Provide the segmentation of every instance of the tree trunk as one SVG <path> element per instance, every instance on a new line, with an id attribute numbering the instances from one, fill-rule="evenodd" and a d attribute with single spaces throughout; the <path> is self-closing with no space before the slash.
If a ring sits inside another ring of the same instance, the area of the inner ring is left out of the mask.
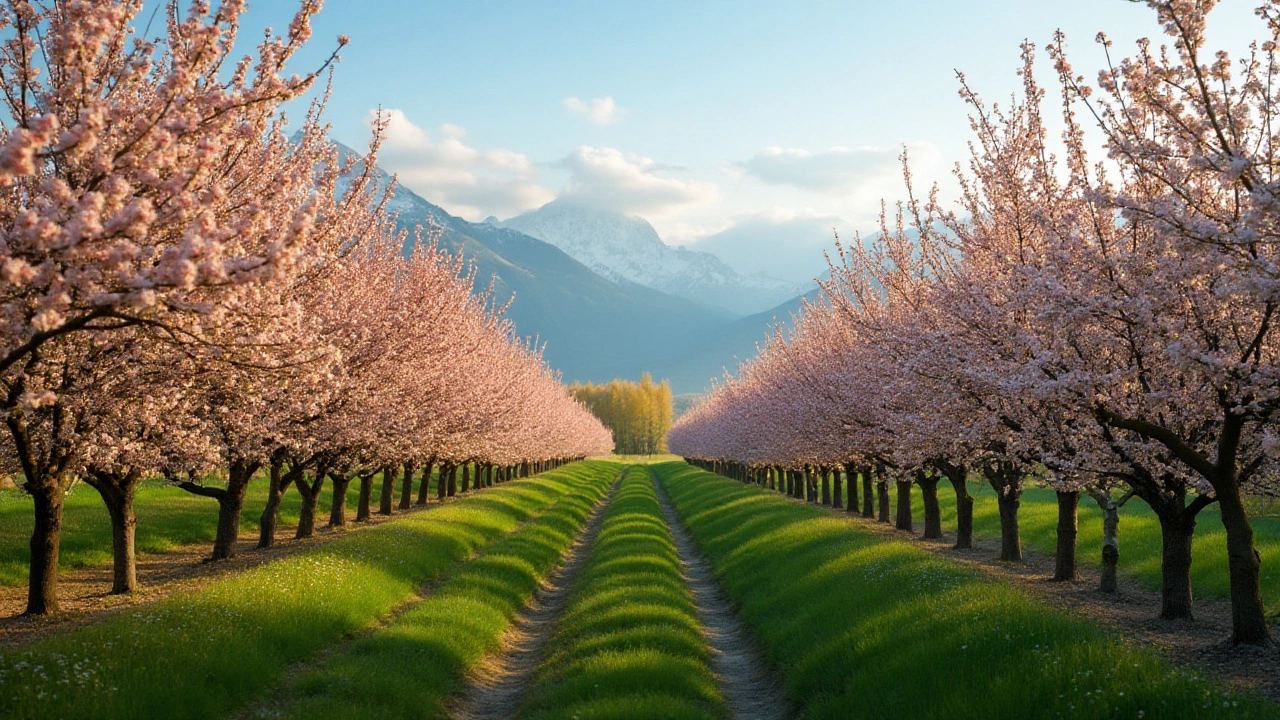
<path id="1" fill-rule="evenodd" d="M 137 519 L 133 509 L 133 504 L 136 485 L 128 488 L 126 492 L 108 499 L 104 494 L 112 526 L 113 546 L 113 581 L 111 594 L 127 594 L 136 591 L 137 587 L 135 540 Z"/>
<path id="2" fill-rule="evenodd" d="M 942 535 L 941 516 L 937 490 L 939 475 L 928 475 L 922 472 L 917 474 L 917 484 L 921 488 L 924 512 L 924 528 L 923 539 L 940 539 Z"/>
<path id="3" fill-rule="evenodd" d="M 1001 529 L 1001 550 L 1000 561 L 1022 562 L 1023 558 L 1020 540 L 1019 518 L 1018 514 L 1020 505 L 1020 491 L 1016 492 L 1012 491 L 998 495 L 998 501 Z"/>
<path id="4" fill-rule="evenodd" d="M 1260 556 L 1254 545 L 1252 528 L 1245 509 L 1238 482 L 1218 483 L 1217 497 L 1221 510 L 1221 517 L 1227 537 L 1233 627 L 1232 642 L 1239 644 L 1270 645 L 1271 641 L 1260 590 Z"/>
<path id="5" fill-rule="evenodd" d="M 1079 491 L 1057 491 L 1058 518 L 1054 581 L 1074 581 L 1078 579 L 1077 560 L 1078 510 Z"/>
<path id="6" fill-rule="evenodd" d="M 468 492 L 471 488 L 470 471 L 471 463 L 463 463 L 462 468 L 462 476 L 460 484 L 460 492 L 464 494 Z"/>
<path id="7" fill-rule="evenodd" d="M 847 503 L 847 511 L 851 514 L 860 514 L 858 490 L 858 479 L 857 468 L 852 464 L 847 464 L 844 466 L 845 472 Z"/>
<path id="8" fill-rule="evenodd" d="M 319 499 L 328 470 L 323 463 L 316 469 L 314 481 L 308 483 L 304 475 L 297 480 L 296 484 L 302 497 L 302 503 L 295 539 L 305 539 L 314 535 L 316 513 Z"/>
<path id="9" fill-rule="evenodd" d="M 458 469 L 457 465 L 451 465 L 449 469 L 447 488 L 447 496 L 452 498 L 456 496 L 457 492 L 457 477 Z"/>
<path id="10" fill-rule="evenodd" d="M 897 498 L 896 529 L 914 533 L 913 522 L 913 516 L 911 504 L 911 494 L 912 482 L 908 480 L 896 480 Z"/>
<path id="11" fill-rule="evenodd" d="M 452 470 L 452 463 L 446 462 L 441 465 L 437 478 L 437 501 L 442 503 L 446 496 L 448 477 Z"/>
<path id="12" fill-rule="evenodd" d="M 58 599 L 58 569 L 61 531 L 63 520 L 63 505 L 65 493 L 57 482 L 49 481 L 47 486 L 28 489 L 33 498 L 35 506 L 35 523 L 30 543 L 29 587 L 27 607 L 23 614 L 28 616 L 53 614 L 60 610 Z"/>
<path id="13" fill-rule="evenodd" d="M 399 505 L 399 509 L 403 511 L 411 509 L 413 497 L 413 477 L 416 470 L 416 464 L 412 462 L 408 462 L 404 464 L 402 486 Z"/>
<path id="14" fill-rule="evenodd" d="M 431 458 L 427 462 L 423 470 L 416 501 L 416 505 L 423 505 L 427 504 L 429 493 L 430 481 L 432 474 L 433 467 L 435 463 L 435 459 Z"/>
<path id="15" fill-rule="evenodd" d="M 967 473 L 957 468 L 946 474 L 952 485 L 956 496 L 957 518 L 957 531 L 955 549 L 973 549 L 973 511 L 974 501 L 967 491 Z"/>
<path id="16" fill-rule="evenodd" d="M 373 475 L 376 473 L 362 472 L 359 476 L 360 481 L 356 522 L 369 522 L 371 515 L 371 499 L 373 484 Z"/>
<path id="17" fill-rule="evenodd" d="M 260 462 L 237 460 L 230 463 L 228 483 L 225 488 L 204 485 L 194 482 L 194 472 L 191 476 L 192 480 L 178 483 L 178 487 L 190 493 L 215 499 L 219 506 L 217 532 L 210 560 L 217 561 L 235 557 L 244 498 L 253 475 L 260 468 Z"/>
<path id="18" fill-rule="evenodd" d="M 122 472 L 100 472 L 89 468 L 84 481 L 98 491 L 107 509 L 112 528 L 113 562 L 113 582 L 111 594 L 129 594 L 137 590 L 136 556 L 135 545 L 137 519 L 134 510 L 134 503 L 137 487 L 143 478 L 141 472 L 132 469 Z"/>
<path id="19" fill-rule="evenodd" d="M 273 545 L 279 517 L 279 508 L 284 495 L 292 484 L 297 481 L 301 471 L 291 470 L 287 473 L 283 473 L 283 461 L 278 458 L 273 458 L 269 467 L 269 493 L 266 506 L 260 517 L 260 535 L 258 548 L 266 548 Z"/>
<path id="20" fill-rule="evenodd" d="M 982 467 L 984 474 L 996 492 L 1001 526 L 1001 561 L 1022 562 L 1023 558 L 1020 539 L 1019 520 L 1020 497 L 1023 490 L 1023 479 L 1021 473 L 1015 464 L 1009 461 L 994 461 Z"/>
<path id="21" fill-rule="evenodd" d="M 863 467 L 860 472 L 862 480 L 862 491 L 863 495 L 862 510 L 862 516 L 865 518 L 871 518 L 875 517 L 874 480 L 869 468 Z"/>
<path id="22" fill-rule="evenodd" d="M 1102 569 L 1099 590 L 1105 593 L 1114 593 L 1117 589 L 1117 573 L 1119 553 L 1118 536 L 1118 529 L 1120 504 L 1111 498 L 1109 492 L 1104 490 L 1090 491 L 1103 513 L 1103 524 L 1104 536 L 1102 552 Z"/>
<path id="23" fill-rule="evenodd" d="M 822 466 L 818 466 L 817 472 L 821 480 L 821 503 L 829 507 L 832 503 L 832 491 L 830 479 L 830 473 L 829 468 Z"/>
<path id="24" fill-rule="evenodd" d="M 839 465 L 831 467 L 832 486 L 832 507 L 840 509 L 844 508 L 843 487 Z"/>
<path id="25" fill-rule="evenodd" d="M 1161 525 L 1163 547 L 1162 552 L 1161 618 L 1166 620 L 1193 619 L 1193 604 L 1191 582 L 1192 545 L 1195 523 L 1195 518 L 1187 518 L 1180 507 L 1167 512 L 1156 513 Z"/>
<path id="26" fill-rule="evenodd" d="M 890 501 L 887 480 L 882 475 L 876 479 L 876 491 L 878 502 L 878 521 L 884 523 L 890 523 Z"/>
<path id="27" fill-rule="evenodd" d="M 253 475 L 261 465 L 255 462 L 234 462 L 230 464 L 228 486 L 218 497 L 219 507 L 219 517 L 217 533 L 211 559 L 216 561 L 236 557 L 241 515 L 246 492 Z"/>
<path id="28" fill-rule="evenodd" d="M 331 509 L 328 527 L 333 528 L 346 526 L 346 502 L 349 485 L 352 479 L 351 475 L 347 473 L 331 474 L 333 486 Z"/>
<path id="29" fill-rule="evenodd" d="M 382 476 L 380 500 L 379 515 L 390 516 L 393 511 L 394 489 L 396 475 L 394 466 L 384 466 L 382 470 Z"/>

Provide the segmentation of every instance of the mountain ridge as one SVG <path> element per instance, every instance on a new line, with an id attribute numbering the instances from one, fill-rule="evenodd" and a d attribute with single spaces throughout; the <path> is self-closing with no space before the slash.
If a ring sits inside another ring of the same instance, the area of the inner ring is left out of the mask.
<path id="1" fill-rule="evenodd" d="M 499 305 L 514 297 L 506 312 L 520 336 L 529 338 L 544 348 L 544 360 L 567 380 L 604 382 L 616 377 L 637 378 L 644 372 L 671 379 L 675 392 L 702 391 L 726 364 L 764 337 L 767 323 L 761 319 L 765 313 L 740 317 L 724 309 L 679 297 L 636 283 L 605 278 L 554 245 L 511 228 L 488 222 L 476 223 L 454 216 L 398 182 L 387 208 L 396 214 L 397 227 L 408 231 L 405 252 L 412 252 L 417 227 L 438 229 L 438 244 L 450 253 L 459 253 L 475 268 L 477 288 L 493 287 Z M 376 181 L 384 188 L 392 182 L 392 176 L 375 166 Z M 359 155 L 346 146 L 339 146 L 340 153 Z M 752 335 L 751 345 L 744 341 L 747 334 Z"/>
<path id="2" fill-rule="evenodd" d="M 774 278 L 762 273 L 743 275 L 712 253 L 667 245 L 648 221 L 638 217 L 559 199 L 541 207 L 494 224 L 514 229 L 554 245 L 607 279 L 641 284 L 668 294 L 723 308 L 740 316 L 758 313 L 806 291 L 812 285 Z"/>

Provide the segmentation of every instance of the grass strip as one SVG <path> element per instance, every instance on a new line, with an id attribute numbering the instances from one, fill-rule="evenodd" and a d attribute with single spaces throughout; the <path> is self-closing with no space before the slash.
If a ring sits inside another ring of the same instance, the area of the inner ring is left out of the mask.
<path id="1" fill-rule="evenodd" d="M 862 532 L 827 512 L 675 462 L 655 466 L 661 481 L 682 520 L 773 662 L 784 670 L 789 697 L 807 718 L 1002 718 L 1006 717 L 1121 718 L 1235 718 L 1278 717 L 1276 708 L 1255 697 L 1225 693 L 1205 679 L 1172 666 L 1154 652 L 1130 646 L 1104 628 L 1021 594 L 1018 588 L 929 553 L 911 543 Z"/>
<path id="2" fill-rule="evenodd" d="M 615 475 L 598 473 L 586 478 L 546 512 L 485 550 L 479 557 L 456 568 L 431 594 L 374 634 L 359 639 L 319 666 L 296 677 L 280 694 L 264 705 L 257 717 L 330 718 L 339 712 L 343 718 L 413 718 L 446 716 L 446 702 L 464 688 L 466 674 L 501 645 L 502 636 L 543 579 L 553 570 L 585 525 L 594 506 L 604 498 Z"/>
<path id="3" fill-rule="evenodd" d="M 680 569 L 677 552 L 665 522 L 651 478 L 644 468 L 632 468 L 624 478 L 615 499 L 605 511 L 601 529 L 584 565 L 520 713 L 521 718 L 702 718 L 727 716 L 728 712 L 712 673 L 709 649 L 701 632 L 691 594 Z"/>
<path id="4" fill-rule="evenodd" d="M 218 509 L 216 501 L 188 493 L 161 480 L 145 481 L 138 489 L 135 504 L 138 521 L 135 548 L 139 554 L 165 552 L 184 545 L 212 543 L 216 534 Z M 111 523 L 105 506 L 95 489 L 80 483 L 65 500 L 59 567 L 64 569 L 108 565 L 112 563 Z M 18 490 L 0 490 L 0 585 L 25 585 L 28 578 L 29 542 L 34 522 L 32 497 Z M 249 483 L 241 516 L 241 534 L 252 537 L 258 533 L 260 515 L 266 503 L 269 483 L 264 477 Z M 297 523 L 301 501 L 298 492 L 287 492 L 283 499 L 280 520 L 282 527 Z M 326 483 L 319 501 L 322 524 L 331 506 L 331 483 Z M 348 510 L 353 517 L 359 501 L 354 482 L 347 498 Z M 380 474 L 374 481 L 371 507 L 378 508 L 381 491 Z M 430 486 L 436 485 L 434 472 Z M 282 539 L 290 535 L 281 532 Z"/>
<path id="5" fill-rule="evenodd" d="M 462 560 L 499 539 L 593 477 L 617 473 L 615 463 L 580 462 L 537 477 L 496 487 L 429 512 L 412 515 L 351 535 L 138 610 L 27 646 L 0 652 L 0 716 L 27 718 L 220 718 L 278 682 L 288 666 L 310 656 L 385 615 Z"/>

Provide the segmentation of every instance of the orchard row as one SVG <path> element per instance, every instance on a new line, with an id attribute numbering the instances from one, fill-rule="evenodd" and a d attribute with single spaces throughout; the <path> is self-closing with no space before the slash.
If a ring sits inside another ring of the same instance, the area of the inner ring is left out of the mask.
<path id="1" fill-rule="evenodd" d="M 917 483 L 925 490 L 926 531 L 936 531 L 936 486 L 945 477 L 956 490 L 961 545 L 965 544 L 973 507 L 964 483 L 973 471 L 998 491 L 1005 560 L 1019 560 L 1018 501 L 1028 479 L 1043 481 L 1059 491 L 1065 540 L 1072 536 L 1079 493 L 1086 492 L 1102 505 L 1112 534 L 1118 506 L 1134 496 L 1149 504 L 1164 530 L 1162 618 L 1191 617 L 1191 540 L 1199 511 L 1218 503 L 1229 556 L 1234 642 L 1271 643 L 1259 582 L 1259 564 L 1245 497 L 1280 491 L 1276 413 L 1280 406 L 1280 357 L 1275 315 L 1280 295 L 1280 101 L 1279 8 L 1269 1 L 1258 12 L 1265 37 L 1236 60 L 1204 49 L 1211 3 L 1149 1 L 1169 44 L 1163 49 L 1143 40 L 1132 57 L 1113 60 L 1090 82 L 1072 70 L 1061 33 L 1048 45 L 1061 102 L 1051 131 L 1031 44 L 1023 45 L 1022 90 L 1008 106 L 986 104 L 959 76 L 973 131 L 971 161 L 955 171 L 962 192 L 958 209 L 944 208 L 937 191 L 916 197 L 906 156 L 902 158 L 909 199 L 882 217 L 882 234 L 872 242 L 840 246 L 821 299 L 807 305 L 789 335 L 769 338 L 760 355 L 678 422 L 668 437 L 671 450 L 728 474 L 794 487 L 843 469 L 847 477 Z M 1063 542 L 1058 575 L 1075 576 L 1073 544 Z M 1110 40 L 1097 36 L 1110 59 Z M 1101 143 L 1106 158 L 1089 156 Z"/>
<path id="2" fill-rule="evenodd" d="M 311 37 L 310 22 L 320 3 L 305 2 L 283 35 L 267 37 L 243 60 L 233 55 L 243 2 L 195 3 L 182 12 L 170 3 L 166 27 L 157 41 L 136 32 L 141 2 L 14 2 L 0 7 L 0 79 L 6 114 L 0 134 L 0 396 L 6 428 L 1 456 L 34 505 L 28 614 L 55 612 L 63 498 L 81 480 L 96 487 L 114 523 L 117 593 L 133 590 L 133 493 L 144 478 L 158 476 L 219 502 L 221 522 L 214 558 L 232 554 L 246 485 L 262 469 L 270 471 L 273 505 L 291 484 L 304 496 L 302 533 L 310 532 L 321 487 L 328 479 L 340 486 L 425 467 L 459 468 L 478 462 L 486 480 L 611 449 L 611 436 L 565 389 L 534 347 L 517 338 L 491 293 L 472 293 L 473 272 L 425 236 L 405 237 L 387 208 L 392 188 L 377 186 L 374 168 L 382 128 L 377 122 L 367 158 L 339 158 L 321 120 L 323 100 L 312 103 L 298 130 L 291 132 L 281 107 L 309 92 L 337 55 L 302 76 L 287 67 Z M 226 473 L 226 482 L 202 483 L 214 471 Z"/>

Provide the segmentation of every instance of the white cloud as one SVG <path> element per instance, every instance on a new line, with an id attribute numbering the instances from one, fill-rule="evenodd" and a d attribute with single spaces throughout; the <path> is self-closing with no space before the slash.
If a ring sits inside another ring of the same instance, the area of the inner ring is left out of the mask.
<path id="1" fill-rule="evenodd" d="M 560 197 L 595 207 L 631 214 L 649 214 L 660 215 L 680 207 L 713 201 L 719 197 L 718 189 L 713 185 L 667 177 L 664 173 L 676 168 L 657 164 L 651 159 L 632 154 L 625 154 L 616 149 L 581 146 L 559 163 L 571 173 Z"/>
<path id="2" fill-rule="evenodd" d="M 731 165 L 729 169 L 739 171 L 771 185 L 785 185 L 832 196 L 853 196 L 880 189 L 884 184 L 901 180 L 900 149 L 852 148 L 839 147 L 817 152 L 793 148 L 770 147 L 758 152 L 748 160 Z M 939 152 L 931 143 L 915 143 L 908 146 L 913 171 L 930 171 L 937 162 Z"/>
<path id="3" fill-rule="evenodd" d="M 689 249 L 710 252 L 718 256 L 740 273 L 749 274 L 761 272 L 777 278 L 804 283 L 827 272 L 823 251 L 834 249 L 834 232 L 839 231 L 842 237 L 850 236 L 850 222 L 838 216 L 809 210 L 774 209 L 734 216 L 728 227 L 688 244 Z"/>
<path id="4" fill-rule="evenodd" d="M 449 123 L 444 123 L 439 126 L 439 130 L 445 137 L 461 140 L 467 135 L 465 128 Z"/>
<path id="5" fill-rule="evenodd" d="M 379 164 L 385 169 L 396 174 L 403 185 L 454 214 L 473 220 L 479 220 L 489 215 L 507 217 L 542 205 L 553 199 L 553 194 L 537 182 L 538 171 L 531 158 L 520 153 L 501 149 L 482 151 L 465 144 L 466 130 L 460 126 L 445 124 L 438 128 L 439 140 L 433 139 L 431 132 L 414 124 L 399 109 L 385 112 L 388 119 L 386 135 L 379 153 Z M 376 117 L 376 111 L 370 111 L 368 118 L 370 122 Z"/>
<path id="6" fill-rule="evenodd" d="M 621 122 L 624 111 L 616 105 L 612 97 L 597 98 L 586 101 L 576 97 L 568 97 L 562 101 L 565 107 L 574 114 L 584 118 L 596 125 L 605 126 Z"/>

